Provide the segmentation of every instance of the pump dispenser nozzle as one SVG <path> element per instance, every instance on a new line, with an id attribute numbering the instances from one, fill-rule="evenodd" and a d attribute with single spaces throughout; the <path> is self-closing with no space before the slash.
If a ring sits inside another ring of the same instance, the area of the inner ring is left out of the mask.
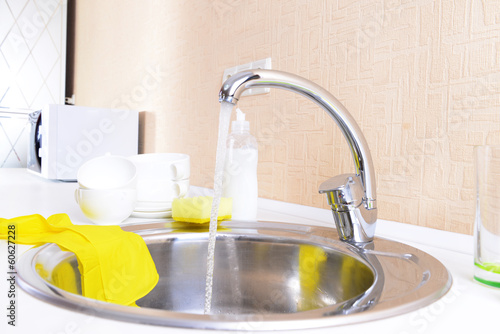
<path id="1" fill-rule="evenodd" d="M 238 107 L 236 110 L 236 117 L 237 115 L 236 121 L 232 121 L 232 131 L 235 132 L 242 132 L 249 131 L 249 122 L 245 120 L 245 113 L 243 113 Z"/>
<path id="2" fill-rule="evenodd" d="M 245 114 L 240 110 L 242 109 L 238 108 L 236 110 L 237 117 L 237 121 L 245 121 Z"/>

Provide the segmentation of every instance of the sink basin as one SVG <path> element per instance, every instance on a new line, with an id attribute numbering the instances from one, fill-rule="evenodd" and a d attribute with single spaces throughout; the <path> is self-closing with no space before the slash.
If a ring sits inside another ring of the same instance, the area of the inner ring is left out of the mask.
<path id="1" fill-rule="evenodd" d="M 208 233 L 208 227 L 171 222 L 125 225 L 123 229 L 140 234 L 146 241 L 160 276 L 159 283 L 149 294 L 137 301 L 138 308 L 122 306 L 81 297 L 80 276 L 74 254 L 61 251 L 54 243 L 28 251 L 18 262 L 18 285 L 36 298 L 58 306 L 111 319 L 155 325 L 224 330 L 266 330 L 312 328 L 356 323 L 393 316 L 414 310 L 434 302 L 447 292 L 451 285 L 451 276 L 443 265 L 433 257 L 415 248 L 394 241 L 378 238 L 361 248 L 339 241 L 335 228 L 271 222 L 244 222 L 228 221 L 219 226 L 216 244 L 212 311 L 210 315 L 203 315 Z M 61 268 L 71 272 L 74 279 L 57 279 Z"/>

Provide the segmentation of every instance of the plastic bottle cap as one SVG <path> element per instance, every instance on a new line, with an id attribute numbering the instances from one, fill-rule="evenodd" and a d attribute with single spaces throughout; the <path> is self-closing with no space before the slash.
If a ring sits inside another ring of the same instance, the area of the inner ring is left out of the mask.
<path id="1" fill-rule="evenodd" d="M 232 132 L 240 132 L 249 131 L 250 127 L 249 125 L 249 121 L 245 121 L 245 115 L 238 107 L 236 110 L 236 114 L 237 118 L 236 121 L 232 121 Z"/>

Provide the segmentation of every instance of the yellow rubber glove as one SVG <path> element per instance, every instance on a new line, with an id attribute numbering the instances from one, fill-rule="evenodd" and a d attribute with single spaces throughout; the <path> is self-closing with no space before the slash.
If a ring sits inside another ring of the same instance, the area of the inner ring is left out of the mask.
<path id="1" fill-rule="evenodd" d="M 0 222 L 0 238 L 7 239 L 7 225 L 16 225 L 16 243 L 22 244 L 39 245 L 47 243 L 55 243 L 63 250 L 73 252 L 77 258 L 81 275 L 83 296 L 99 300 L 124 305 L 135 306 L 135 301 L 143 297 L 155 287 L 159 278 L 156 268 L 144 240 L 137 234 L 124 231 L 118 226 L 73 225 L 66 214 L 58 214 L 49 217 L 46 221 L 41 215 L 25 216 L 7 220 L 3 219 Z M 59 282 L 63 278 L 58 277 Z"/>

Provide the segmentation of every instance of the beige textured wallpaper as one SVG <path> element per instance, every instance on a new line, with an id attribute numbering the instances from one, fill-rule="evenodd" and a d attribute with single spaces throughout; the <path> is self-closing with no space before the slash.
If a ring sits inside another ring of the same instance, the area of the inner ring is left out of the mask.
<path id="1" fill-rule="evenodd" d="M 219 108 L 218 95 L 224 69 L 271 56 L 273 68 L 297 74 L 316 82 L 331 92 L 350 110 L 364 132 L 371 149 L 377 174 L 379 218 L 463 233 L 472 233 L 474 210 L 474 183 L 472 151 L 474 145 L 500 142 L 500 2 L 487 0 L 412 0 L 308 1 L 182 0 L 159 1 L 88 0 L 77 1 L 76 28 L 75 92 L 77 104 L 144 110 L 144 152 L 184 152 L 192 157 L 192 184 L 209 187 L 213 185 Z M 261 197 L 327 208 L 324 197 L 317 193 L 319 183 L 332 176 L 353 171 L 353 162 L 344 139 L 332 120 L 311 102 L 290 92 L 273 90 L 268 94 L 243 98 L 239 104 L 251 123 L 251 129 L 259 143 L 259 193 Z"/>

